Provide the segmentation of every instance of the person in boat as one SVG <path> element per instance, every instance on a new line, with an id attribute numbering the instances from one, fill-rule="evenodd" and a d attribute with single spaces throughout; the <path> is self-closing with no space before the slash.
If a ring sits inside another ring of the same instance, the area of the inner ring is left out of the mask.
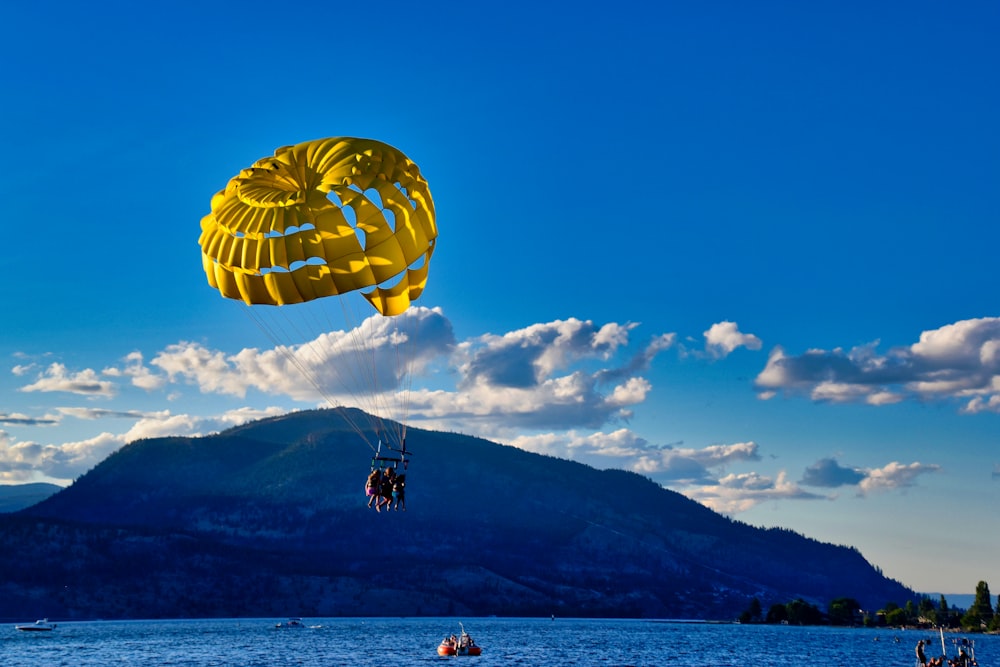
<path id="1" fill-rule="evenodd" d="M 371 471 L 366 483 L 366 494 L 369 498 L 368 507 L 371 508 L 374 502 L 378 500 L 381 487 L 381 479 L 382 475 L 380 469 L 376 469 Z"/>
<path id="2" fill-rule="evenodd" d="M 396 475 L 392 489 L 392 509 L 397 511 L 401 508 L 406 512 L 405 503 L 405 483 L 406 473 Z"/>
<path id="3" fill-rule="evenodd" d="M 916 658 L 917 662 L 920 667 L 927 667 L 927 660 L 924 649 L 924 640 L 922 639 L 918 641 L 915 650 Z"/>

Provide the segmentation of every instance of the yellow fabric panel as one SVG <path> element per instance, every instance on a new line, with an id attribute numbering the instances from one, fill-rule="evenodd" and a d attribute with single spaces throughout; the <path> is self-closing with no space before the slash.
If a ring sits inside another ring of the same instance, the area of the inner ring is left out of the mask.
<path id="1" fill-rule="evenodd" d="M 408 266 L 424 255 L 428 248 L 433 246 L 433 242 L 429 236 L 425 225 L 421 224 L 418 216 L 396 214 L 397 230 L 394 236 L 399 245 Z M 400 219 L 405 219 L 407 224 L 399 224 Z"/>
<path id="2" fill-rule="evenodd" d="M 299 293 L 294 282 L 289 272 L 270 272 L 263 275 L 263 280 L 271 299 L 278 304 L 283 305 L 302 302 L 304 300 Z"/>
<path id="3" fill-rule="evenodd" d="M 393 287 L 384 288 L 380 287 L 370 293 L 364 293 L 365 298 L 380 312 L 384 315 L 393 316 L 400 314 L 406 310 L 412 302 L 418 298 L 425 287 L 429 270 L 429 263 L 433 248 L 426 253 L 422 265 L 416 268 L 408 270 L 402 280 Z"/>
<path id="4" fill-rule="evenodd" d="M 309 300 L 339 294 L 331 278 L 329 268 L 324 265 L 310 265 L 300 270 L 294 271 L 292 275 L 299 287 L 300 293 L 304 295 L 305 300 Z"/>
<path id="5" fill-rule="evenodd" d="M 394 236 L 391 236 L 377 246 L 368 248 L 366 254 L 377 283 L 389 281 L 407 269 L 407 265 L 399 243 Z"/>
<path id="6" fill-rule="evenodd" d="M 236 281 L 238 288 L 239 297 L 235 298 L 241 298 L 248 304 L 257 304 L 278 305 L 278 302 L 272 298 L 264 281 L 264 277 L 260 275 L 255 275 L 240 271 L 237 271 L 232 274 Z"/>
<path id="7" fill-rule="evenodd" d="M 357 219 L 357 225 L 365 234 L 365 245 L 366 249 L 384 242 L 386 238 L 392 235 L 392 230 L 389 226 L 381 210 L 370 200 L 361 193 L 350 200 L 350 206 L 356 211 Z"/>
<path id="8" fill-rule="evenodd" d="M 331 232 L 326 229 L 317 229 L 317 233 L 319 237 L 322 247 L 320 257 L 333 258 L 358 254 L 363 256 L 364 252 L 357 237 L 352 230 L 348 229 L 348 234 L 344 234 Z"/>
<path id="9" fill-rule="evenodd" d="M 368 293 L 364 293 L 365 298 L 382 314 L 388 316 L 395 316 L 400 314 L 408 308 L 411 302 L 409 295 L 407 283 L 404 281 L 390 288 L 377 288 L 374 292 Z"/>
<path id="10" fill-rule="evenodd" d="M 429 272 L 430 257 L 433 252 L 433 246 L 426 254 L 422 265 L 417 268 L 408 270 L 407 277 L 409 284 L 409 295 L 411 300 L 415 300 L 419 297 L 426 285 Z"/>
<path id="11" fill-rule="evenodd" d="M 332 279 L 337 286 L 337 293 L 344 293 L 373 286 L 377 283 L 371 270 L 370 265 L 364 253 L 359 252 L 355 254 L 337 258 L 337 262 L 329 262 L 328 265 L 331 272 Z"/>
<path id="12" fill-rule="evenodd" d="M 228 238 L 226 235 L 218 233 L 218 229 L 212 229 L 208 230 L 203 230 L 199 240 L 202 247 L 202 254 L 212 258 L 228 256 L 232 253 L 230 246 L 227 242 Z"/>
<path id="13" fill-rule="evenodd" d="M 278 148 L 272 157 L 262 158 L 230 180 L 225 189 L 212 196 L 210 213 L 202 218 L 199 242 L 208 283 L 226 298 L 241 299 L 250 304 L 288 304 L 374 287 L 367 297 L 382 314 L 397 314 L 405 310 L 426 284 L 428 264 L 437 236 L 433 200 L 416 164 L 395 148 L 376 140 L 341 137 L 316 140 Z M 362 193 L 373 188 L 379 193 L 382 208 Z M 354 227 L 347 221 L 352 218 L 365 239 L 363 248 Z M 354 210 L 350 219 L 343 211 L 347 206 Z M 417 270 L 411 266 L 422 259 L 423 263 Z"/>

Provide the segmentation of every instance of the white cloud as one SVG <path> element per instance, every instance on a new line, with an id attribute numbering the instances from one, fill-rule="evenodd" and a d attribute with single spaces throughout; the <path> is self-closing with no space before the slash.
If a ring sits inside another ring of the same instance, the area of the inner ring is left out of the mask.
<path id="1" fill-rule="evenodd" d="M 905 397 L 902 393 L 889 390 L 844 382 L 823 381 L 817 383 L 812 389 L 810 396 L 814 401 L 837 403 L 853 403 L 862 402 L 873 406 L 894 404 L 903 401 Z"/>
<path id="2" fill-rule="evenodd" d="M 627 345 L 629 340 L 628 332 L 635 328 L 635 324 L 620 325 L 611 323 L 597 328 L 591 321 L 569 320 L 537 324 L 501 335 L 487 334 L 467 342 L 460 347 L 466 358 L 462 366 L 462 373 L 470 384 L 482 380 L 493 386 L 525 388 L 534 386 L 576 362 L 585 359 L 609 359 L 618 349 Z"/>
<path id="3" fill-rule="evenodd" d="M 963 407 L 961 411 L 968 414 L 975 414 L 983 412 L 991 412 L 1000 413 L 1000 391 L 997 392 L 987 397 L 976 397 L 972 399 Z"/>
<path id="4" fill-rule="evenodd" d="M 248 348 L 231 355 L 198 343 L 177 343 L 156 354 L 150 362 L 170 383 L 185 382 L 198 387 L 199 391 L 245 398 L 251 390 L 270 395 L 284 395 L 303 402 L 354 405 L 370 412 L 385 412 L 384 405 L 399 402 L 393 394 L 405 387 L 396 343 L 403 340 L 414 377 L 445 367 L 455 388 L 424 387 L 430 380 L 419 379 L 406 396 L 408 420 L 431 426 L 459 422 L 482 435 L 512 434 L 523 429 L 598 427 L 612 421 L 631 418 L 631 407 L 645 401 L 653 386 L 642 375 L 658 354 L 674 345 L 674 334 L 658 335 L 629 355 L 630 333 L 639 325 L 608 323 L 601 325 L 574 319 L 537 324 L 500 335 L 487 334 L 456 345 L 450 323 L 438 309 L 417 308 L 407 319 L 374 317 L 362 324 L 362 331 L 324 333 L 306 345 L 266 350 Z M 141 357 L 133 357 L 132 376 L 141 377 Z M 369 387 L 359 387 L 358 378 L 369 377 Z"/>
<path id="5" fill-rule="evenodd" d="M 749 442 L 692 447 L 651 443 L 626 427 L 603 431 L 604 426 L 629 419 L 635 406 L 647 400 L 653 386 L 644 375 L 659 354 L 676 346 L 676 334 L 660 334 L 637 346 L 632 340 L 638 324 L 601 324 L 572 319 L 537 324 L 500 335 L 484 335 L 456 344 L 450 323 L 438 309 L 416 309 L 413 321 L 373 318 L 365 323 L 367 353 L 384 362 L 371 367 L 387 394 L 398 390 L 401 380 L 394 353 L 397 340 L 409 341 L 416 374 L 447 368 L 451 387 L 417 386 L 409 396 L 409 423 L 490 437 L 532 451 L 580 461 L 601 468 L 618 468 L 638 472 L 726 514 L 735 514 L 770 500 L 829 498 L 802 490 L 783 473 L 728 472 L 733 466 L 762 461 L 757 443 Z M 761 392 L 802 391 L 818 401 L 887 404 L 918 394 L 950 392 L 965 397 L 967 412 L 1000 410 L 1000 372 L 977 390 L 948 364 L 972 371 L 997 363 L 999 338 L 991 338 L 983 320 L 936 335 L 922 336 L 920 344 L 879 354 L 875 343 L 844 351 L 813 350 L 792 358 L 777 346 L 756 381 Z M 196 386 L 201 392 L 243 398 L 251 391 L 320 404 L 319 387 L 350 385 L 334 374 L 356 361 L 359 349 L 358 333 L 337 331 L 321 334 L 305 345 L 281 349 L 244 349 L 231 354 L 197 343 L 177 343 L 155 354 L 148 363 L 140 351 L 127 354 L 120 365 L 103 370 L 105 378 L 128 378 L 136 388 L 176 396 L 177 382 Z M 36 418 L 16 413 L 0 416 L 0 423 L 16 426 L 64 422 L 66 417 L 84 420 L 126 419 L 134 422 L 117 434 L 106 428 L 93 437 L 57 445 L 15 440 L 0 431 L 0 480 L 28 479 L 34 470 L 58 479 L 75 479 L 121 445 L 142 438 L 204 435 L 263 417 L 281 414 L 288 408 L 238 409 L 209 417 L 161 410 L 155 411 L 62 407 L 52 416 Z M 937 465 L 892 463 L 876 470 L 843 468 L 832 459 L 812 467 L 802 481 L 826 488 L 854 483 L 860 495 L 911 487 L 919 475 L 937 471 Z M 43 369 L 25 366 L 20 374 L 39 373 L 30 391 L 73 390 L 84 395 L 112 395 L 115 386 L 90 370 L 73 373 L 58 363 Z M 759 338 L 741 333 L 735 323 L 721 322 L 705 331 L 706 353 L 721 360 L 738 348 L 760 349 Z M 327 396 L 369 410 L 344 388 Z"/>
<path id="6" fill-rule="evenodd" d="M 63 415 L 85 420 L 93 420 L 105 418 L 114 418 L 137 419 L 144 417 L 147 413 L 140 411 L 123 411 L 106 409 L 79 407 L 60 407 L 55 409 Z"/>
<path id="7" fill-rule="evenodd" d="M 905 489 L 915 485 L 918 476 L 940 471 L 940 466 L 933 464 L 923 464 L 918 462 L 907 464 L 892 462 L 880 468 L 871 469 L 841 466 L 834 458 L 823 458 L 807 468 L 801 482 L 810 486 L 833 488 L 844 486 L 855 486 L 860 497 L 874 493 Z"/>
<path id="8" fill-rule="evenodd" d="M 920 400 L 964 400 L 963 412 L 1000 412 L 1000 344 L 1000 318 L 981 318 L 962 321 L 922 333 L 917 343 L 888 350 L 884 355 L 877 352 L 878 341 L 850 349 L 809 350 L 799 356 L 788 356 L 780 346 L 772 349 L 765 367 L 756 378 L 755 385 L 761 398 L 769 399 L 779 392 L 807 394 L 815 401 L 844 402 L 863 402 L 873 405 L 886 405 L 910 398 Z"/>
<path id="9" fill-rule="evenodd" d="M 325 397 L 332 403 L 357 404 L 359 398 L 376 392 L 391 392 L 398 389 L 407 371 L 417 375 L 452 347 L 454 342 L 450 323 L 438 309 L 414 308 L 405 315 L 393 318 L 371 317 L 354 330 L 323 333 L 303 344 L 277 347 L 267 350 L 248 348 L 231 355 L 196 343 L 184 342 L 172 345 L 156 355 L 150 363 L 164 372 L 171 382 L 181 380 L 197 386 L 204 393 L 216 393 L 244 398 L 251 389 L 272 396 L 284 395 L 300 401 L 317 402 Z"/>
<path id="10" fill-rule="evenodd" d="M 57 425 L 61 420 L 60 416 L 50 414 L 39 417 L 32 417 L 28 415 L 20 413 L 0 413 L 0 424 L 19 426 L 48 426 Z"/>
<path id="11" fill-rule="evenodd" d="M 183 436 L 194 437 L 219 432 L 252 421 L 288 413 L 287 409 L 275 407 L 256 409 L 245 407 L 208 417 L 183 414 L 172 414 L 168 411 L 147 416 L 140 420 L 121 437 L 125 443 L 140 439 L 171 436 Z"/>
<path id="12" fill-rule="evenodd" d="M 573 431 L 563 434 L 551 433 L 519 436 L 510 440 L 508 444 L 530 451 L 578 461 L 601 469 L 610 468 L 629 470 L 648 476 L 658 482 L 672 487 L 676 485 L 715 484 L 715 477 L 711 469 L 722 469 L 731 463 L 761 460 L 756 443 L 751 442 L 708 446 L 700 449 L 653 444 L 630 430 L 622 428 L 609 433 L 601 432 L 586 434 Z"/>
<path id="13" fill-rule="evenodd" d="M 57 480 L 68 482 L 78 477 L 99 463 L 115 450 L 128 443 L 139 439 L 169 436 L 198 436 L 213 433 L 257 419 L 284 414 L 286 409 L 272 407 L 261 410 L 242 408 L 214 416 L 202 417 L 184 414 L 173 415 L 168 411 L 145 413 L 82 412 L 71 408 L 60 409 L 66 413 L 86 419 L 106 417 L 138 417 L 136 423 L 124 433 L 102 432 L 91 438 L 59 444 L 41 444 L 31 441 L 18 441 L 0 430 L 0 480 L 8 483 L 30 481 L 37 472 Z"/>
<path id="14" fill-rule="evenodd" d="M 902 464 L 898 462 L 892 462 L 881 468 L 866 471 L 866 478 L 858 484 L 859 495 L 866 495 L 874 493 L 892 490 L 909 488 L 915 485 L 915 481 L 918 476 L 936 472 L 940 470 L 940 466 L 933 464 L 924 464 L 917 462 L 909 464 Z"/>
<path id="15" fill-rule="evenodd" d="M 52 363 L 38 374 L 35 382 L 20 388 L 21 392 L 64 392 L 95 397 L 113 397 L 116 393 L 116 386 L 111 382 L 100 380 L 98 374 L 92 369 L 87 369 L 73 373 L 69 372 L 65 365 L 58 363 Z"/>
<path id="16" fill-rule="evenodd" d="M 15 483 L 29 481 L 33 478 L 36 469 L 37 455 L 40 446 L 30 441 L 19 442 L 5 431 L 0 430 L 0 482 L 9 483 Z"/>
<path id="17" fill-rule="evenodd" d="M 112 367 L 104 369 L 101 373 L 110 377 L 129 377 L 133 386 L 150 391 L 160 389 L 167 383 L 168 379 L 165 375 L 156 375 L 145 365 L 142 353 L 137 351 L 129 354 L 125 357 L 125 364 L 122 368 Z"/>
<path id="18" fill-rule="evenodd" d="M 39 472 L 54 479 L 69 481 L 77 477 L 103 459 L 123 444 L 119 438 L 109 433 L 103 433 L 86 440 L 55 445 L 44 445 L 31 441 L 16 441 L 0 431 L 0 479 L 8 483 L 30 481 Z"/>
<path id="19" fill-rule="evenodd" d="M 499 336 L 487 335 L 466 341 L 456 347 L 450 364 L 457 373 L 457 391 L 427 390 L 411 394 L 412 414 L 418 418 L 437 421 L 448 419 L 474 419 L 479 431 L 495 435 L 512 435 L 520 430 L 569 429 L 586 426 L 594 428 L 631 416 L 631 407 L 645 400 L 652 385 L 639 374 L 646 370 L 657 355 L 673 345 L 674 334 L 657 335 L 639 350 L 618 362 L 619 355 L 625 356 L 635 324 L 595 326 L 592 322 L 571 319 L 534 325 Z"/>
<path id="20" fill-rule="evenodd" d="M 708 330 L 704 332 L 706 351 L 709 355 L 715 358 L 724 358 L 741 346 L 751 350 L 760 350 L 763 342 L 756 336 L 752 334 L 744 334 L 740 332 L 736 322 L 724 321 L 712 325 Z"/>
<path id="21" fill-rule="evenodd" d="M 681 491 L 685 495 L 722 514 L 733 515 L 750 509 L 761 503 L 777 500 L 801 500 L 830 499 L 832 498 L 806 491 L 796 484 L 788 480 L 785 471 L 780 471 L 775 479 L 771 477 L 754 472 L 727 475 L 719 480 L 717 484 L 686 489 Z"/>

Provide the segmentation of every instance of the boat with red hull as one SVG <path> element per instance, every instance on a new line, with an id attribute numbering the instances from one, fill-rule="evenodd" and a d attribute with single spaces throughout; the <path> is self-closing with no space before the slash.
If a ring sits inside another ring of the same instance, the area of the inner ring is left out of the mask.
<path id="1" fill-rule="evenodd" d="M 461 633 L 459 637 L 453 635 L 444 638 L 437 648 L 438 655 L 443 656 L 480 656 L 482 652 L 482 648 L 476 644 L 475 640 L 465 631 L 464 627 L 460 623 L 461 629 Z"/>

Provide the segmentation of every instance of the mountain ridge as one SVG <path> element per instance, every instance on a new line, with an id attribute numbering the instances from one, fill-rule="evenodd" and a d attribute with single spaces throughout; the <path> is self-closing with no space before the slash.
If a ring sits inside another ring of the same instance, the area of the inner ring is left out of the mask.
<path id="1" fill-rule="evenodd" d="M 13 485 L 0 485 L 0 513 L 7 513 L 17 511 L 38 503 L 64 488 L 54 484 L 38 482 Z"/>
<path id="2" fill-rule="evenodd" d="M 409 428 L 407 448 L 414 451 L 408 473 L 407 512 L 368 511 L 363 486 L 372 453 L 336 410 L 315 410 L 264 419 L 201 438 L 159 438 L 134 442 L 118 450 L 72 485 L 32 507 L 0 519 L 0 546 L 30 543 L 33 558 L 68 579 L 83 571 L 96 578 L 91 586 L 74 581 L 71 595 L 40 584 L 41 572 L 25 572 L 0 551 L 0 567 L 25 574 L 5 587 L 9 604 L 55 596 L 65 617 L 138 617 L 216 615 L 544 615 L 733 618 L 756 596 L 764 605 L 800 598 L 823 606 L 834 597 L 853 597 L 874 608 L 915 598 L 913 592 L 874 569 L 854 548 L 824 544 L 786 530 L 756 528 L 722 516 L 635 473 L 594 468 L 469 436 Z M 59 551 L 76 554 L 70 562 L 59 562 Z"/>

